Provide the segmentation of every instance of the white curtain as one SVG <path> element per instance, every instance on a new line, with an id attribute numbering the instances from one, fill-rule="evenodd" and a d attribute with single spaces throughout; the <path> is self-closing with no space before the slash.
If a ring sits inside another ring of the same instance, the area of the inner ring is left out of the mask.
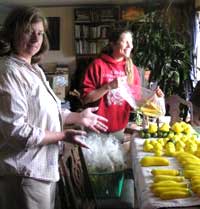
<path id="1" fill-rule="evenodd" d="M 194 67 L 192 72 L 191 73 L 191 77 L 193 81 L 193 86 L 196 86 L 197 83 L 200 79 L 200 11 L 196 11 L 195 17 L 194 34 L 194 42 L 193 57 Z"/>

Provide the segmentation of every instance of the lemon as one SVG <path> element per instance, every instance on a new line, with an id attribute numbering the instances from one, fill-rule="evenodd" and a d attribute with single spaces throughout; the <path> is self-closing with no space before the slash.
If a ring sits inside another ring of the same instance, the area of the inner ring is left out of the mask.
<path id="1" fill-rule="evenodd" d="M 186 146 L 184 142 L 180 140 L 178 141 L 177 141 L 175 145 L 177 146 L 175 147 L 180 147 L 184 148 Z"/>
<path id="2" fill-rule="evenodd" d="M 150 123 L 148 129 L 148 133 L 151 133 L 152 134 L 157 132 L 158 128 L 156 123 Z"/>
<path id="3" fill-rule="evenodd" d="M 165 132 L 169 132 L 170 128 L 170 125 L 167 123 L 163 123 L 161 127 L 160 126 L 159 130 Z"/>
<path id="4" fill-rule="evenodd" d="M 163 151 L 161 150 L 157 150 L 154 152 L 155 156 L 162 156 L 163 155 Z"/>
<path id="5" fill-rule="evenodd" d="M 178 133 L 180 133 L 184 130 L 181 124 L 182 123 L 176 122 L 172 125 L 171 129 L 175 132 Z"/>
<path id="6" fill-rule="evenodd" d="M 148 143 L 143 146 L 143 150 L 146 152 L 152 152 L 153 150 L 153 145 L 149 143 Z"/>

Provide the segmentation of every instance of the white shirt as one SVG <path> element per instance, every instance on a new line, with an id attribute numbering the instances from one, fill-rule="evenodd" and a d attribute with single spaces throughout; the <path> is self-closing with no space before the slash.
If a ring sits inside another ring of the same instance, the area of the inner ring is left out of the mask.
<path id="1" fill-rule="evenodd" d="M 31 66 L 27 63 L 14 57 L 4 57 L 0 59 L 0 175 L 5 175 L 9 174 L 20 175 L 50 181 L 56 181 L 59 179 L 58 162 L 59 149 L 58 144 L 54 144 L 42 146 L 39 145 L 43 138 L 45 130 L 52 131 L 61 131 L 62 127 L 61 110 L 60 102 L 50 87 L 41 68 L 36 64 Z"/>

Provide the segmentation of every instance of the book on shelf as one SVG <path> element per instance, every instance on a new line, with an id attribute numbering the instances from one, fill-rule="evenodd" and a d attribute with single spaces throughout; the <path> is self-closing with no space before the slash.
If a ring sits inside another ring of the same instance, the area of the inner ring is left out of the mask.
<path id="1" fill-rule="evenodd" d="M 103 21 L 113 21 L 119 18 L 116 17 L 118 16 L 118 12 L 117 8 L 104 8 L 100 10 L 100 19 Z"/>
<path id="2" fill-rule="evenodd" d="M 108 36 L 109 30 L 111 29 L 111 25 L 109 25 L 103 24 L 105 25 L 101 25 L 100 28 L 101 28 L 100 31 L 101 34 L 100 35 L 101 38 L 107 38 Z"/>
<path id="3" fill-rule="evenodd" d="M 76 41 L 76 54 L 80 55 L 95 54 L 99 54 L 103 48 L 104 47 L 108 44 L 108 39 L 100 39 L 97 41 L 93 41 L 83 40 L 79 39 L 81 40 Z"/>
<path id="4" fill-rule="evenodd" d="M 83 8 L 78 8 L 80 9 L 75 9 L 74 11 L 75 21 L 90 21 L 90 10 L 86 8 L 87 9 Z"/>
<path id="5" fill-rule="evenodd" d="M 107 38 L 108 34 L 109 29 L 110 31 L 111 26 L 109 25 L 95 25 L 97 26 L 88 25 L 82 24 L 84 25 L 76 24 L 75 27 L 75 38 L 88 38 L 92 39 L 103 38 Z"/>
<path id="6" fill-rule="evenodd" d="M 91 56 L 89 55 L 94 56 L 100 53 L 102 49 L 108 42 L 108 34 L 109 32 L 118 19 L 119 13 L 119 8 L 117 7 L 91 7 L 89 8 L 77 8 L 74 10 L 74 14 L 75 26 L 74 25 L 75 47 L 77 57 L 86 56 L 84 57 Z"/>

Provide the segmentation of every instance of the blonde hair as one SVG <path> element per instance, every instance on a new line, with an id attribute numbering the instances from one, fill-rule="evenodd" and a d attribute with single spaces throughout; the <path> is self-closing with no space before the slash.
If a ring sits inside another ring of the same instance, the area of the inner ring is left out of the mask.
<path id="1" fill-rule="evenodd" d="M 134 66 L 131 58 L 129 57 L 126 58 L 126 63 L 125 72 L 127 76 L 127 81 L 129 85 L 133 84 L 134 77 L 134 73 L 133 70 Z"/>

